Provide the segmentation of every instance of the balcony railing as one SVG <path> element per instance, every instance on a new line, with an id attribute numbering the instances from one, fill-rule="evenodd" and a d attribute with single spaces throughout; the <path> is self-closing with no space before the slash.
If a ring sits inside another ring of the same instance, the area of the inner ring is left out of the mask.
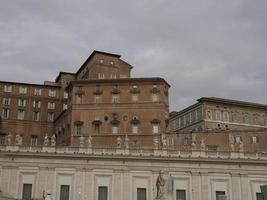
<path id="1" fill-rule="evenodd" d="M 154 149 L 150 147 L 146 148 L 117 148 L 113 146 L 106 146 L 80 147 L 70 147 L 72 146 L 65 147 L 61 146 L 57 147 L 37 146 L 14 146 L 0 145 L 0 153 L 17 153 L 15 154 L 24 153 L 37 153 L 45 155 L 45 154 L 70 155 L 78 155 L 109 156 L 135 156 L 139 157 L 142 156 L 143 158 L 148 157 L 148 158 L 157 157 L 180 158 L 199 158 L 222 159 L 237 159 L 260 160 L 267 160 L 267 151 L 255 152 L 241 152 L 219 151 L 214 151 L 192 150 L 185 150 L 172 148 Z"/>

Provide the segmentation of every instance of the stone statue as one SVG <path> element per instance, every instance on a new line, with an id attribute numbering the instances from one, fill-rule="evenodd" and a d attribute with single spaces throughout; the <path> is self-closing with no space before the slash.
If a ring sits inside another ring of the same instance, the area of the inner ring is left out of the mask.
<path id="1" fill-rule="evenodd" d="M 125 148 L 128 149 L 129 147 L 129 138 L 127 134 L 125 137 Z"/>
<path id="2" fill-rule="evenodd" d="M 46 134 L 44 138 L 44 146 L 49 146 L 49 138 L 47 134 Z"/>
<path id="3" fill-rule="evenodd" d="M 43 199 L 46 200 L 52 200 L 52 194 L 50 190 L 46 190 L 48 191 L 43 191 Z"/>
<path id="4" fill-rule="evenodd" d="M 153 140 L 154 148 L 157 149 L 158 149 L 159 141 L 158 142 L 158 137 L 156 136 L 154 136 Z"/>
<path id="5" fill-rule="evenodd" d="M 229 141 L 230 147 L 230 151 L 233 152 L 235 151 L 234 138 L 232 135 L 229 135 Z"/>
<path id="6" fill-rule="evenodd" d="M 80 146 L 83 147 L 85 143 L 85 140 L 83 136 L 82 135 L 79 139 Z"/>
<path id="7" fill-rule="evenodd" d="M 9 134 L 7 136 L 7 145 L 11 145 L 12 141 L 12 136 L 13 135 Z"/>
<path id="8" fill-rule="evenodd" d="M 86 142 L 87 142 L 88 147 L 91 148 L 92 146 L 92 138 L 90 134 L 89 137 L 88 137 Z"/>
<path id="9" fill-rule="evenodd" d="M 201 146 L 201 151 L 205 151 L 206 149 L 205 142 L 203 138 L 201 140 L 200 148 Z"/>
<path id="10" fill-rule="evenodd" d="M 17 134 L 15 138 L 15 144 L 20 146 L 21 145 L 23 144 L 23 139 L 21 135 L 19 134 Z"/>
<path id="11" fill-rule="evenodd" d="M 52 147 L 56 146 L 56 137 L 54 133 L 51 138 L 51 146 L 54 146 Z"/>
<path id="12" fill-rule="evenodd" d="M 162 147 L 165 148 L 167 147 L 167 141 L 165 135 L 162 135 Z"/>
<path id="13" fill-rule="evenodd" d="M 121 137 L 119 137 L 121 136 L 117 137 L 117 148 L 121 148 Z"/>
<path id="14" fill-rule="evenodd" d="M 160 170 L 159 175 L 157 179 L 156 185 L 157 189 L 157 193 L 156 200 L 163 200 L 164 196 L 164 191 L 165 181 L 163 177 L 163 171 L 161 171 Z"/>

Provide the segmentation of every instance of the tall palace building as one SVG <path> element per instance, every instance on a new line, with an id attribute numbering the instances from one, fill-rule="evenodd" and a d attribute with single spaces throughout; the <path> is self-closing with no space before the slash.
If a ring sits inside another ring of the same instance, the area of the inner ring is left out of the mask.
<path id="1" fill-rule="evenodd" d="M 172 112 L 169 120 L 169 100 L 168 95 L 169 85 L 163 78 L 131 78 L 132 66 L 121 59 L 119 55 L 94 51 L 76 73 L 60 72 L 55 82 L 45 82 L 44 85 L 0 81 L 0 106 L 2 110 L 0 124 L 0 199 L 44 200 L 263 200 L 267 198 L 264 193 L 267 183 L 267 105 L 209 97 L 199 99 L 197 103 L 177 112 Z"/>
<path id="2" fill-rule="evenodd" d="M 22 145 L 29 145 L 34 146 L 43 145 L 46 136 L 50 138 L 55 135 L 57 145 L 69 145 L 74 146 L 80 143 L 80 136 L 85 140 L 90 136 L 100 145 L 107 145 L 116 143 L 116 138 L 121 135 L 123 137 L 127 134 L 133 146 L 147 145 L 151 145 L 152 141 L 152 137 L 159 136 L 165 131 L 168 124 L 169 103 L 168 94 L 169 85 L 163 78 L 131 78 L 131 74 L 132 66 L 120 58 L 120 55 L 97 51 L 94 51 L 79 69 L 76 73 L 60 72 L 54 83 L 45 81 L 44 85 L 1 81 L 0 84 L 0 94 L 2 113 L 0 123 L 0 143 L 3 144 L 7 142 L 14 144 L 17 136 L 21 137 Z M 142 140 L 138 139 L 141 135 Z"/>

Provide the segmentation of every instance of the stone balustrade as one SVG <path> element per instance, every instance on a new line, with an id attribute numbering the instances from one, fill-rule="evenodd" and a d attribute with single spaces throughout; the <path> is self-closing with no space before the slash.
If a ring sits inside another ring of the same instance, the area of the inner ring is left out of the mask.
<path id="1" fill-rule="evenodd" d="M 24 153 L 37 153 L 45 155 L 51 155 L 55 154 L 60 155 L 83 155 L 106 156 L 136 156 L 144 158 L 162 157 L 171 158 L 196 158 L 203 159 L 201 158 L 220 159 L 227 159 L 260 160 L 267 160 L 267 152 L 244 152 L 210 151 L 196 150 L 192 151 L 170 148 L 159 149 L 145 148 L 127 148 L 105 147 L 69 147 L 33 146 L 6 146 L 0 146 L 0 153 L 17 153 L 15 154 Z"/>

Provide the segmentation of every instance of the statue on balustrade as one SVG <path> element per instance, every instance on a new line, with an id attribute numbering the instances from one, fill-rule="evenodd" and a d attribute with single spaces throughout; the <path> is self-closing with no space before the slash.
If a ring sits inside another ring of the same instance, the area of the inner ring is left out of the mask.
<path id="1" fill-rule="evenodd" d="M 234 142 L 235 144 L 234 137 L 233 135 L 229 135 L 229 141 L 230 147 L 230 151 L 233 152 L 235 151 L 235 147 Z"/>
<path id="2" fill-rule="evenodd" d="M 44 138 L 44 146 L 49 146 L 49 138 L 47 134 L 46 134 Z"/>
<path id="3" fill-rule="evenodd" d="M 158 149 L 159 141 L 158 142 L 158 137 L 156 136 L 154 136 L 153 140 L 154 148 L 157 149 Z"/>
<path id="4" fill-rule="evenodd" d="M 117 137 L 117 148 L 121 148 L 121 137 L 119 137 L 121 136 Z"/>
<path id="5" fill-rule="evenodd" d="M 85 140 L 83 136 L 82 135 L 79 139 L 80 146 L 83 147 L 85 143 Z"/>
<path id="6" fill-rule="evenodd" d="M 51 138 L 51 146 L 55 147 L 56 145 L 56 137 L 54 133 Z"/>
<path id="7" fill-rule="evenodd" d="M 200 147 L 201 145 L 201 151 L 205 151 L 206 150 L 205 141 L 202 137 L 201 142 Z"/>
<path id="8" fill-rule="evenodd" d="M 87 142 L 88 147 L 91 148 L 92 146 L 92 138 L 90 134 L 89 137 L 88 137 L 86 142 Z"/>
<path id="9" fill-rule="evenodd" d="M 167 147 L 167 143 L 166 136 L 164 135 L 162 135 L 162 147 L 165 148 Z"/>
<path id="10" fill-rule="evenodd" d="M 12 141 L 12 136 L 13 135 L 9 134 L 7 136 L 7 145 L 11 145 Z"/>
<path id="11" fill-rule="evenodd" d="M 19 146 L 21 146 L 23 143 L 23 139 L 21 135 L 19 134 L 17 134 L 15 138 L 15 144 Z"/>
<path id="12" fill-rule="evenodd" d="M 125 137 L 125 148 L 128 149 L 129 149 L 129 138 L 127 134 Z"/>

